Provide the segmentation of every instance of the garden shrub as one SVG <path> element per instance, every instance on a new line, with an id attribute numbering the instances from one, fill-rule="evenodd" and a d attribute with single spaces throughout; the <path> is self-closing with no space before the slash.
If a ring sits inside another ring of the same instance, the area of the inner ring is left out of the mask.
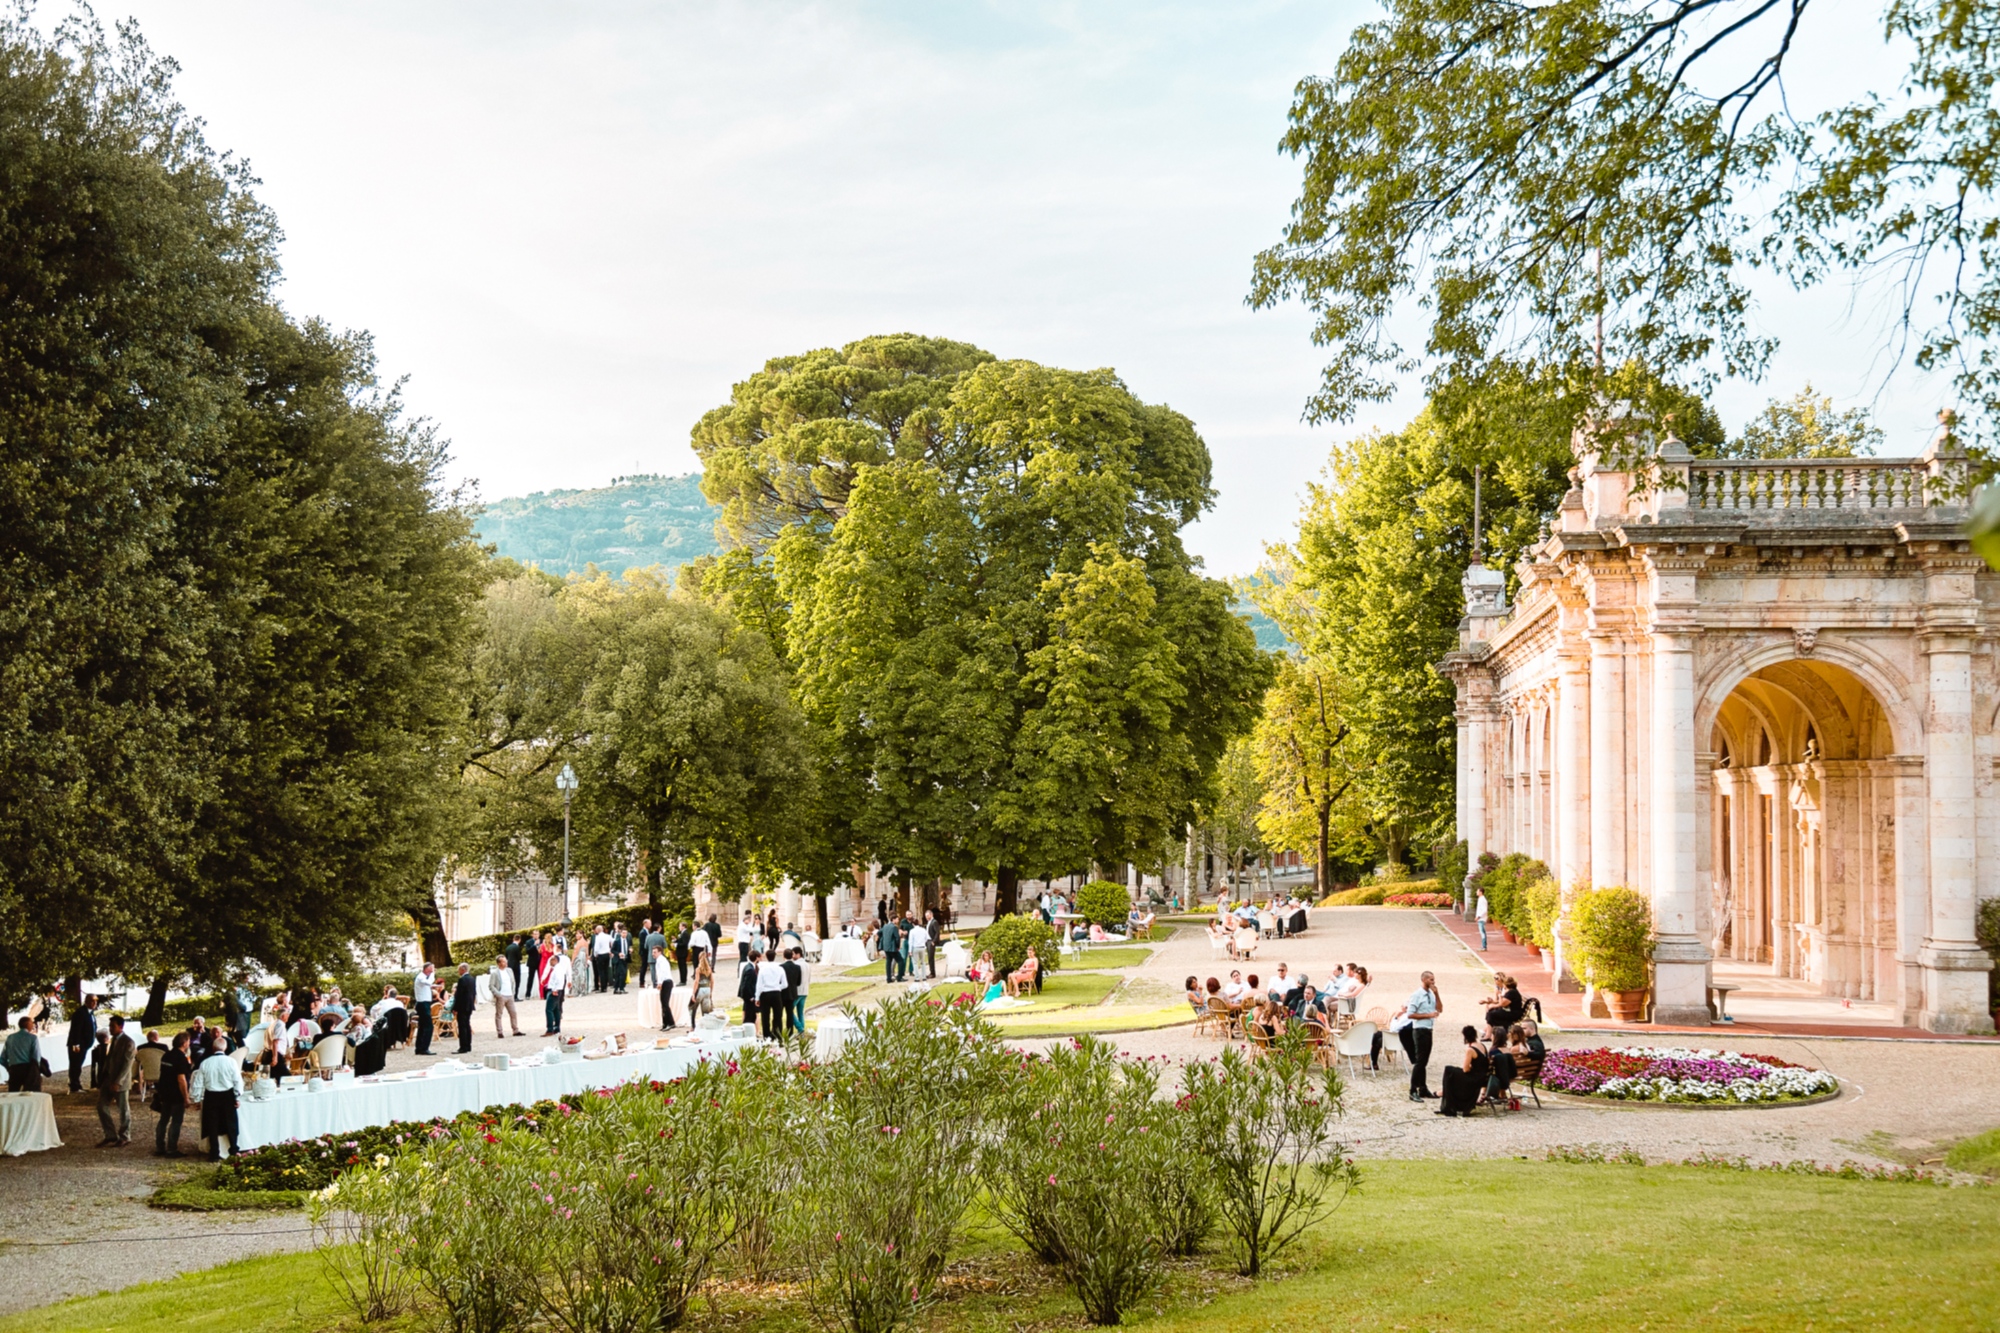
<path id="1" fill-rule="evenodd" d="M 1602 991 L 1633 991 L 1645 989 L 1649 981 L 1648 970 L 1654 943 L 1650 902 L 1643 894 L 1621 885 L 1586 890 L 1574 897 L 1572 937 L 1579 972 L 1588 983 Z"/>
<path id="2" fill-rule="evenodd" d="M 864 1012 L 848 1008 L 858 1025 L 836 1059 L 810 1073 L 811 1116 L 802 1117 L 795 1154 L 804 1176 L 785 1213 L 815 1301 L 846 1333 L 887 1333 L 932 1299 L 974 1191 L 957 1185 L 976 1170 L 982 1141 L 1009 1068 L 1019 1063 L 970 1004 L 913 995 Z"/>
<path id="3" fill-rule="evenodd" d="M 1472 910 L 1477 895 L 1482 889 L 1485 881 L 1492 871 L 1498 867 L 1500 859 L 1496 854 L 1489 851 L 1481 853 L 1476 863 L 1466 876 L 1462 900 L 1468 913 Z"/>
<path id="4" fill-rule="evenodd" d="M 1402 908 L 1444 909 L 1454 907 L 1455 901 L 1450 894 L 1435 892 L 1400 892 L 1388 894 L 1383 900 L 1383 905 Z"/>
<path id="5" fill-rule="evenodd" d="M 348 1172 L 338 1182 L 306 1196 L 307 1215 L 315 1234 L 315 1248 L 336 1290 L 363 1322 L 379 1322 L 402 1312 L 410 1304 L 409 1272 L 401 1257 L 408 1240 L 406 1228 L 416 1215 L 416 1201 L 411 1195 L 416 1173 L 371 1168 Z"/>
<path id="6" fill-rule="evenodd" d="M 1561 891 L 1552 878 L 1546 876 L 1535 879 L 1528 884 L 1523 894 L 1529 922 L 1527 936 L 1532 943 L 1545 950 L 1553 949 L 1555 927 L 1561 911 Z"/>
<path id="7" fill-rule="evenodd" d="M 974 947 L 976 951 L 991 952 L 996 966 L 1001 973 L 1010 973 L 1021 965 L 1030 946 L 1035 949 L 1044 972 L 1053 972 L 1060 967 L 1060 938 L 1055 928 L 1033 915 L 1002 916 L 979 932 Z"/>
<path id="8" fill-rule="evenodd" d="M 1481 885 L 1488 899 L 1490 918 L 1518 935 L 1528 934 L 1529 923 L 1524 901 L 1524 890 L 1535 879 L 1549 877 L 1549 870 L 1540 862 L 1522 853 L 1511 853 L 1503 858 L 1483 876 Z"/>
<path id="9" fill-rule="evenodd" d="M 1387 886 L 1365 885 L 1338 891 L 1325 897 L 1318 905 L 1324 907 L 1369 906 L 1381 905 L 1390 890 Z"/>
<path id="10" fill-rule="evenodd" d="M 1440 891 L 1451 897 L 1454 906 L 1463 891 L 1469 868 L 1468 863 L 1469 848 L 1467 842 L 1461 841 L 1438 844 L 1440 850 L 1434 856 Z"/>
<path id="11" fill-rule="evenodd" d="M 1989 1001 L 1992 1008 L 2000 1011 L 2000 897 L 1989 897 L 1979 903 L 1976 921 L 1976 939 L 1994 959 L 1996 966 L 1989 974 Z"/>
<path id="12" fill-rule="evenodd" d="M 1226 1046 L 1218 1060 L 1190 1062 L 1183 1071 L 1181 1104 L 1201 1121 L 1200 1133 L 1217 1187 L 1219 1215 L 1232 1240 L 1240 1272 L 1251 1277 L 1341 1203 L 1359 1181 L 1359 1172 L 1333 1133 L 1341 1108 L 1341 1084 L 1336 1072 L 1317 1063 L 1314 1050 L 1295 1026 L 1259 1056 Z"/>
<path id="13" fill-rule="evenodd" d="M 451 1333 L 508 1333 L 519 1326 L 530 1307 L 537 1267 L 535 1252 L 548 1225 L 547 1213 L 535 1211 L 543 1196 L 532 1186 L 525 1146 L 532 1136 L 516 1128 L 492 1132 L 461 1126 L 420 1152 L 399 1157 L 379 1156 L 375 1163 L 389 1178 L 384 1193 L 400 1207 L 392 1223 L 399 1242 L 397 1251 L 416 1285 L 432 1300 Z"/>
<path id="14" fill-rule="evenodd" d="M 1166 1232 L 1186 1224 L 1185 1215 L 1169 1221 L 1156 1212 L 1160 1179 L 1192 1166 L 1198 1180 L 1205 1172 L 1180 1158 L 1171 1119 L 1180 1114 L 1173 1104 L 1157 1099 L 1158 1079 L 1150 1065 L 1120 1061 L 1111 1043 L 1086 1036 L 1019 1066 L 1003 1106 L 1001 1131 L 990 1140 L 985 1175 L 1000 1218 L 1035 1253 L 1056 1266 L 1094 1324 L 1116 1325 L 1130 1307 L 1159 1284 L 1168 1247 Z"/>
<path id="15" fill-rule="evenodd" d="M 1075 911 L 1091 923 L 1102 927 L 1123 926 L 1128 922 L 1132 899 L 1127 887 L 1110 881 L 1099 880 L 1086 883 L 1076 892 Z"/>

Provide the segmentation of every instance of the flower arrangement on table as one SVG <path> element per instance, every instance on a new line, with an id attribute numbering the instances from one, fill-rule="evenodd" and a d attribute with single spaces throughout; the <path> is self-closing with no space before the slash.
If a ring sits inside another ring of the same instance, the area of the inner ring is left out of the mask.
<path id="1" fill-rule="evenodd" d="M 1838 1090 L 1838 1080 L 1830 1074 L 1762 1054 L 1667 1047 L 1596 1048 L 1580 1050 L 1550 1049 L 1541 1072 L 1540 1086 L 1558 1092 L 1616 1100 L 1685 1103 L 1772 1103 L 1816 1097 Z"/>

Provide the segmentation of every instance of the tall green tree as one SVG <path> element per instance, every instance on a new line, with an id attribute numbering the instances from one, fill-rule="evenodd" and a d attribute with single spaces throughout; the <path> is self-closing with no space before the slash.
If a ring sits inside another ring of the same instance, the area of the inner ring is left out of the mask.
<path id="1" fill-rule="evenodd" d="M 1993 109 L 2000 58 L 1992 0 L 1888 0 L 1880 12 L 1884 50 L 1840 104 L 1805 124 L 1785 104 L 1782 79 L 1806 32 L 1848 24 L 1850 15 L 1822 0 L 1573 0 L 1537 6 L 1484 0 L 1391 0 L 1381 18 L 1358 26 L 1332 73 L 1300 81 L 1282 147 L 1304 161 L 1302 188 L 1281 241 L 1258 256 L 1251 300 L 1262 305 L 1297 297 L 1316 313 L 1315 339 L 1332 351 L 1312 413 L 1337 420 L 1395 388 L 1384 370 L 1416 352 L 1433 368 L 1433 385 L 1474 379 L 1491 363 L 1516 359 L 1588 371 L 1635 360 L 1670 369 L 1760 374 L 1773 347 L 1751 318 L 1750 271 L 1764 266 L 1803 286 L 1839 273 L 1878 277 L 1890 286 L 1882 332 L 1895 358 L 1951 374 L 1962 398 L 1981 407 L 1988 434 L 2000 401 L 2000 248 L 1994 169 L 2000 131 Z M 1414 301 L 1427 309 L 1423 348 L 1400 347 L 1390 322 Z"/>
<path id="2" fill-rule="evenodd" d="M 1373 756 L 1342 716 L 1341 685 L 1333 671 L 1313 659 L 1288 656 L 1281 660 L 1250 746 L 1260 797 L 1254 816 L 1263 839 L 1277 850 L 1305 852 L 1313 857 L 1316 895 L 1324 895 L 1332 890 L 1336 841 L 1343 831 L 1341 815 L 1356 803 L 1351 799 L 1372 765 Z"/>
<path id="3" fill-rule="evenodd" d="M 892 448 L 886 428 L 838 417 L 840 440 L 874 429 L 877 451 L 853 466 L 839 511 L 787 501 L 780 481 L 804 467 L 800 455 L 759 453 L 746 430 L 734 459 L 762 460 L 710 494 L 747 515 L 734 530 L 767 535 L 703 572 L 703 587 L 749 609 L 784 641 L 801 703 L 823 741 L 829 797 L 852 849 L 924 879 L 977 870 L 997 880 L 1002 911 L 1011 910 L 1018 879 L 1155 855 L 1210 795 L 1213 771 L 1229 738 L 1247 730 L 1268 669 L 1222 583 L 1201 577 L 1178 535 L 1212 500 L 1208 452 L 1184 416 L 1139 402 L 1110 372 L 1066 372 L 943 343 L 968 364 L 927 381 L 925 407 L 904 417 Z M 777 397 L 787 368 L 845 364 L 897 340 L 865 340 L 841 351 L 775 361 L 761 393 Z M 697 450 L 718 448 L 714 425 L 733 418 L 713 412 L 696 438 Z M 826 465 L 846 476 L 848 453 Z"/>

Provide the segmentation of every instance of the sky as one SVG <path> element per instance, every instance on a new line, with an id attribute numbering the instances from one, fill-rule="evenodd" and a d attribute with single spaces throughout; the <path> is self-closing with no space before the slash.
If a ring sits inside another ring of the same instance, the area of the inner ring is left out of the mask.
<path id="1" fill-rule="evenodd" d="M 998 354 L 1079 369 L 1113 367 L 1137 395 L 1190 415 L 1214 454 L 1218 502 L 1186 538 L 1212 574 L 1245 574 L 1293 530 L 1302 494 L 1339 439 L 1406 420 L 1421 403 L 1414 390 L 1341 426 L 1307 426 L 1301 412 L 1322 365 L 1299 306 L 1252 312 L 1244 303 L 1253 255 L 1278 237 L 1297 187 L 1299 166 L 1276 150 L 1297 79 L 1331 70 L 1353 26 L 1374 12 L 1355 0 L 1182 3 L 719 3 L 709 4 L 108 2 L 99 19 L 135 17 L 156 50 L 180 62 L 180 99 L 208 122 L 210 141 L 250 160 L 285 231 L 283 300 L 293 313 L 372 333 L 385 379 L 406 377 L 405 402 L 452 440 L 455 476 L 486 498 L 604 484 L 620 474 L 694 471 L 688 428 L 768 358 L 902 330 L 968 340 Z M 1728 425 L 1809 380 L 1844 405 L 1871 405 L 1893 453 L 1919 453 L 1942 399 L 1937 385 L 1882 374 L 1870 307 L 1835 289 L 1799 298 L 1773 293 L 1759 315 L 1785 348 L 1763 385 L 1725 385 L 1714 398 Z M 1835 89 L 1880 58 L 1870 6 L 1799 64 Z"/>

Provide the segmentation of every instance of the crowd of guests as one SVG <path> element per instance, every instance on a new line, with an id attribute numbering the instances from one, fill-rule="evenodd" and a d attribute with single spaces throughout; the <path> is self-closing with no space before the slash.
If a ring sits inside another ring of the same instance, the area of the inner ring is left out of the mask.
<path id="1" fill-rule="evenodd" d="M 1184 985 L 1189 1003 L 1196 1011 L 1232 1017 L 1239 1020 L 1245 1032 L 1255 1031 L 1272 1038 L 1282 1033 L 1290 1023 L 1314 1023 L 1330 1029 L 1340 1017 L 1351 1017 L 1370 976 L 1367 968 L 1352 962 L 1339 967 L 1320 985 L 1303 972 L 1292 973 L 1289 964 L 1281 962 L 1267 984 L 1254 972 L 1246 978 L 1240 970 L 1232 970 L 1226 983 L 1211 975 L 1204 983 L 1191 974 Z"/>

